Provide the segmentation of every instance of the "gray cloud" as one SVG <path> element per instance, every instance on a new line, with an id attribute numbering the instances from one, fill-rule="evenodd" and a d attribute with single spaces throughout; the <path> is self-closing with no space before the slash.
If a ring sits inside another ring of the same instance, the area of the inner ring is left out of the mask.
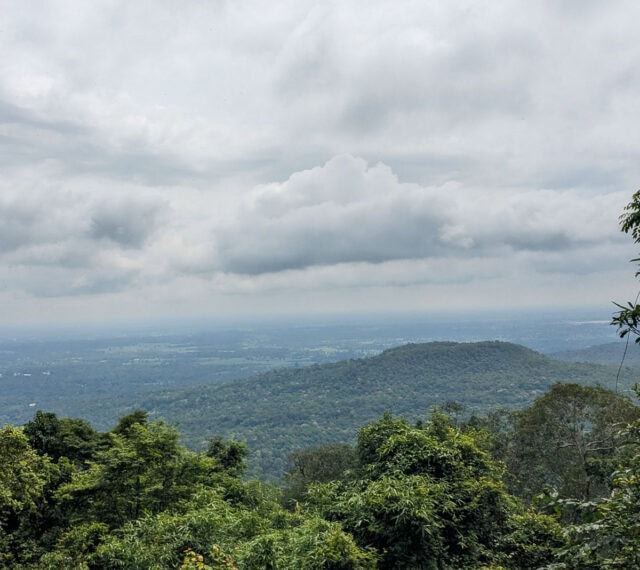
<path id="1" fill-rule="evenodd" d="M 571 208 L 571 198 L 559 192 L 492 194 L 474 195 L 474 189 L 450 187 L 432 188 L 401 182 L 386 165 L 368 166 L 364 160 L 343 155 L 329 161 L 326 165 L 293 175 L 286 182 L 262 187 L 254 191 L 236 215 L 236 221 L 216 233 L 219 260 L 224 271 L 246 274 L 256 274 L 351 262 L 380 263 L 393 260 L 456 257 L 486 256 L 513 251 L 570 251 L 574 246 L 615 239 L 615 220 L 596 230 L 575 227 L 591 223 L 583 216 L 596 216 L 602 200 L 587 201 L 579 209 Z"/>
<path id="2" fill-rule="evenodd" d="M 166 217 L 168 209 L 165 200 L 159 196 L 127 196 L 126 189 L 115 190 L 94 185 L 90 192 L 85 186 L 87 182 L 69 184 L 65 189 L 59 178 L 65 178 L 59 169 L 44 167 L 18 176 L 16 172 L 10 183 L 6 181 L 0 185 L 0 280 L 5 288 L 25 291 L 38 296 L 83 295 L 125 290 L 131 287 L 141 270 L 149 253 L 144 249 L 153 245 L 154 232 Z M 144 194 L 144 188 L 138 188 L 138 193 Z"/>
<path id="3" fill-rule="evenodd" d="M 561 297 L 577 273 L 592 299 L 621 281 L 614 265 L 633 255 L 633 245 L 617 231 L 617 216 L 640 179 L 640 135 L 628 127 L 640 121 L 637 18 L 640 8 L 630 0 L 599 2 L 426 3 L 409 0 L 394 4 L 352 0 L 325 4 L 309 1 L 271 3 L 268 15 L 256 0 L 230 3 L 184 1 L 180 6 L 104 0 L 85 7 L 46 1 L 1 7 L 3 68 L 0 86 L 0 300 L 19 317 L 37 297 L 65 297 L 65 308 L 98 306 L 85 299 L 113 297 L 112 312 L 155 302 L 162 306 L 260 311 L 262 300 L 275 311 L 287 305 L 294 290 L 302 307 L 306 292 L 324 296 L 326 306 L 376 308 L 384 288 L 393 302 L 395 287 L 403 287 L 402 299 L 439 304 L 452 294 L 495 303 L 497 281 L 505 295 L 525 289 L 534 298 L 542 281 L 547 300 Z"/>
<path id="4" fill-rule="evenodd" d="M 124 148 L 108 140 L 100 129 L 92 128 L 73 118 L 61 119 L 49 118 L 38 112 L 0 101 L 0 164 L 6 168 L 14 168 L 20 165 L 28 165 L 44 161 L 53 161 L 70 175 L 97 174 L 120 181 L 129 179 L 138 180 L 150 185 L 169 185 L 183 179 L 197 183 L 205 177 L 211 178 L 223 172 L 228 166 L 218 161 L 205 169 L 195 168 L 179 157 L 162 149 L 145 149 L 145 144 L 140 145 L 130 144 Z"/>
<path id="5" fill-rule="evenodd" d="M 493 116 L 523 116 L 531 106 L 529 84 L 524 76 L 527 61 L 536 56 L 539 40 L 530 33 L 519 34 L 506 30 L 499 33 L 484 33 L 480 36 L 473 35 L 458 44 L 451 44 L 434 52 L 426 35 L 421 42 L 405 43 L 401 37 L 396 38 L 396 44 L 387 49 L 382 45 L 360 72 L 360 78 L 350 91 L 350 97 L 343 111 L 343 122 L 359 131 L 368 133 L 407 115 L 421 117 L 439 131 L 443 126 L 450 128 L 482 122 Z"/>
<path id="6" fill-rule="evenodd" d="M 36 185 L 26 184 L 26 194 L 19 188 L 5 188 L 0 199 L 0 251 L 10 252 L 38 246 L 45 247 L 75 243 L 78 247 L 88 240 L 108 240 L 112 247 L 141 248 L 155 230 L 166 205 L 161 198 L 151 199 L 127 198 L 116 192 L 111 196 L 101 193 L 62 189 L 58 184 L 39 181 Z"/>
<path id="7" fill-rule="evenodd" d="M 116 203 L 104 203 L 96 206 L 91 216 L 90 236 L 94 239 L 106 239 L 126 248 L 140 248 L 155 230 L 157 225 L 160 211 L 160 205 L 152 202 L 145 203 L 129 200 Z"/>
<path id="8" fill-rule="evenodd" d="M 44 221 L 37 211 L 30 209 L 18 204 L 5 204 L 0 210 L 0 246 L 3 251 L 11 251 L 23 245 L 37 239 L 35 232 L 39 229 L 39 222 Z"/>
<path id="9" fill-rule="evenodd" d="M 238 215 L 236 224 L 217 232 L 216 241 L 223 271 L 253 274 L 312 266 L 359 261 L 378 262 L 434 255 L 437 247 L 438 214 L 433 215 L 421 205 L 421 196 L 413 196 L 415 205 L 398 194 L 398 180 L 384 164 L 369 169 L 364 161 L 347 156 L 339 156 L 322 167 L 293 175 L 286 183 L 258 189 Z"/>

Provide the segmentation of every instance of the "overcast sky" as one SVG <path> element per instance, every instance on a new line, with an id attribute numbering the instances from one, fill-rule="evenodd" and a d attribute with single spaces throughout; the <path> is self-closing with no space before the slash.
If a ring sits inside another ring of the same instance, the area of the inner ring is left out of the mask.
<path id="1" fill-rule="evenodd" d="M 247 1 L 242 0 L 10 1 L 0 3 L 0 312 L 5 323 L 189 316 L 244 315 L 563 306 L 610 307 L 610 301 L 634 297 L 634 243 L 618 229 L 617 217 L 640 183 L 640 3 L 611 0 L 489 1 Z"/>

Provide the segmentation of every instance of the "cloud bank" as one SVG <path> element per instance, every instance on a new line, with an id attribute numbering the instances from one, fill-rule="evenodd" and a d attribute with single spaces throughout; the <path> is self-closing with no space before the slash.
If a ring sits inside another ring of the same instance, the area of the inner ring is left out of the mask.
<path id="1" fill-rule="evenodd" d="M 580 200 L 579 194 L 544 190 L 513 193 L 460 187 L 454 184 L 432 187 L 400 182 L 391 169 L 382 163 L 370 166 L 363 159 L 341 154 L 322 166 L 294 174 L 286 182 L 260 187 L 251 192 L 235 215 L 235 221 L 215 234 L 221 270 L 248 275 L 344 263 L 378 263 L 413 259 L 482 257 L 516 252 L 570 251 L 579 247 L 616 241 L 615 223 L 617 204 L 609 197 L 598 196 Z"/>

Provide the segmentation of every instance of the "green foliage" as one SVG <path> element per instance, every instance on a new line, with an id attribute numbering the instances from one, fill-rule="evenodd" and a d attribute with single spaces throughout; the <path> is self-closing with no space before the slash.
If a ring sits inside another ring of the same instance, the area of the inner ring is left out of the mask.
<path id="1" fill-rule="evenodd" d="M 216 467 L 215 460 L 186 451 L 178 443 L 178 432 L 160 421 L 148 423 L 144 421 L 125 422 L 121 421 L 117 429 L 109 435 L 109 447 L 97 453 L 87 470 L 76 472 L 72 481 L 62 486 L 57 494 L 59 498 L 70 502 L 75 512 L 75 520 L 94 519 L 114 527 L 138 518 L 144 513 L 158 513 L 178 501 L 190 497 L 196 484 L 208 482 Z"/>
<path id="2" fill-rule="evenodd" d="M 237 476 L 242 475 L 246 469 L 246 459 L 248 452 L 247 446 L 244 442 L 232 441 L 225 441 L 222 437 L 218 436 L 211 439 L 209 443 L 206 455 L 215 459 L 224 471 Z"/>
<path id="3" fill-rule="evenodd" d="M 286 539 L 291 554 L 290 559 L 281 567 L 293 570 L 298 568 L 312 570 L 363 570 L 372 569 L 376 567 L 374 554 L 358 547 L 353 537 L 343 531 L 340 525 L 317 518 L 310 518 L 301 525 L 292 529 Z"/>
<path id="4" fill-rule="evenodd" d="M 88 567 L 86 563 L 91 557 L 103 540 L 107 537 L 109 528 L 104 523 L 90 522 L 74 526 L 62 535 L 58 541 L 55 549 L 44 554 L 39 564 L 40 569 L 53 570 L 59 568 L 67 568 L 77 570 L 86 570 Z"/>
<path id="5" fill-rule="evenodd" d="M 357 448 L 361 463 L 361 477 L 351 481 L 314 485 L 309 490 L 309 502 L 321 516 L 342 523 L 362 547 L 373 547 L 379 556 L 379 568 L 459 568 L 479 568 L 482 564 L 503 563 L 516 550 L 515 541 L 508 538 L 511 528 L 518 525 L 514 515 L 524 511 L 517 501 L 506 492 L 502 479 L 502 467 L 491 460 L 488 454 L 479 447 L 473 437 L 455 428 L 449 418 L 436 411 L 423 427 L 413 427 L 404 420 L 385 414 L 382 419 L 360 430 Z M 503 551 L 496 548 L 502 537 L 504 541 Z M 549 558 L 552 548 L 545 543 L 546 553 Z M 520 547 L 530 546 L 523 536 Z"/>
<path id="6" fill-rule="evenodd" d="M 65 436 L 76 432 L 64 428 L 82 426 L 82 422 L 62 420 L 51 414 L 37 414 L 28 429 L 43 455 L 35 453 L 21 429 L 6 427 L 0 439 L 7 456 L 16 458 L 3 471 L 3 496 L 13 525 L 5 524 L 0 539 L 0 567 L 53 569 L 104 570 L 115 568 L 144 569 L 209 568 L 350 569 L 375 568 L 375 555 L 357 546 L 352 536 L 344 532 L 339 525 L 302 512 L 289 513 L 280 506 L 280 495 L 273 489 L 253 481 L 244 483 L 237 479 L 243 468 L 246 449 L 243 443 L 213 439 L 207 454 L 198 455 L 179 446 L 177 430 L 159 421 L 149 421 L 146 412 L 137 411 L 121 419 L 115 429 L 105 435 L 83 429 L 90 437 L 75 439 Z M 82 461 L 78 451 L 88 441 L 98 442 L 90 460 Z M 48 534 L 37 535 L 44 523 L 52 527 Z M 47 451 L 56 455 L 56 463 L 51 463 Z M 24 488 L 11 483 L 25 482 Z M 38 478 L 42 471 L 48 478 Z"/>
<path id="7" fill-rule="evenodd" d="M 609 478 L 615 467 L 622 442 L 617 436 L 619 430 L 640 417 L 640 409 L 627 398 L 600 387 L 586 387 L 573 384 L 556 384 L 530 407 L 513 415 L 514 427 L 511 446 L 506 456 L 508 466 L 515 479 L 514 490 L 521 496 L 531 498 L 547 486 L 557 489 L 561 497 L 573 497 L 585 500 L 606 496 L 610 493 Z"/>
<path id="8" fill-rule="evenodd" d="M 612 318 L 611 324 L 617 326 L 620 337 L 623 338 L 630 334 L 635 336 L 635 343 L 640 343 L 640 305 L 635 303 L 629 302 L 625 304 L 613 303 L 621 310 L 614 314 Z M 640 259 L 632 260 L 633 261 L 638 261 Z"/>
<path id="9" fill-rule="evenodd" d="M 148 413 L 144 410 L 139 409 L 127 415 L 120 417 L 117 425 L 113 428 L 112 432 L 113 434 L 126 436 L 130 434 L 134 426 L 146 426 L 148 422 Z"/>
<path id="10" fill-rule="evenodd" d="M 394 568 L 421 567 L 430 560 L 436 561 L 444 557 L 445 545 L 442 535 L 442 514 L 449 509 L 453 510 L 453 504 L 444 487 L 421 476 L 392 477 L 387 475 L 375 480 L 347 485 L 326 484 L 322 486 L 315 486 L 310 489 L 310 500 L 324 517 L 342 522 L 346 530 L 352 533 L 360 545 L 375 548 L 380 557 L 380 568 Z"/>
<path id="11" fill-rule="evenodd" d="M 198 504 L 182 513 L 173 514 L 166 512 L 145 516 L 140 519 L 126 524 L 120 532 L 111 534 L 98 550 L 91 560 L 93 567 L 106 569 L 110 568 L 143 569 L 177 568 L 183 559 L 185 551 L 191 549 L 196 552 L 208 552 L 214 544 L 218 544 L 226 538 L 225 531 L 235 523 L 239 527 L 245 527 L 247 523 L 216 493 L 197 494 Z"/>
<path id="12" fill-rule="evenodd" d="M 28 440 L 21 428 L 6 426 L 0 429 L 0 490 L 0 528 L 12 522 L 10 519 L 14 518 L 17 514 L 35 509 L 49 477 L 47 459 L 38 456 L 29 444 Z"/>
<path id="13" fill-rule="evenodd" d="M 567 570 L 596 570 L 640 568 L 640 420 L 636 420 L 622 435 L 625 443 L 632 450 L 628 456 L 622 455 L 620 469 L 613 475 L 613 491 L 599 503 L 571 501 L 560 501 L 560 505 L 569 506 L 581 514 L 581 522 L 566 529 L 570 544 L 559 556 L 561 563 L 555 567 Z M 640 342 L 640 305 L 633 301 L 624 305 L 616 304 L 620 310 L 612 319 L 612 324 L 617 325 L 621 338 L 631 334 L 636 336 L 636 342 Z M 630 233 L 636 243 L 640 243 L 640 190 L 634 194 L 620 219 L 621 229 L 626 233 Z"/>
<path id="14" fill-rule="evenodd" d="M 461 425 L 435 407 L 427 420 L 413 423 L 388 413 L 360 430 L 355 448 L 342 444 L 305 449 L 293 455 L 290 481 L 300 484 L 299 500 L 292 512 L 283 509 L 279 492 L 271 486 L 239 479 L 246 448 L 241 443 L 213 439 L 207 454 L 196 454 L 179 445 L 177 430 L 159 421 L 150 421 L 143 411 L 124 417 L 113 431 L 103 435 L 84 429 L 85 438 L 66 437 L 62 426 L 81 426 L 82 422 L 68 422 L 40 413 L 29 426 L 35 442 L 42 443 L 41 456 L 31 447 L 23 429 L 8 427 L 0 431 L 0 448 L 7 459 L 1 467 L 3 512 L 0 540 L 0 568 L 96 570 L 127 569 L 131 570 L 198 569 L 357 570 L 418 568 L 440 570 L 530 570 L 543 567 L 582 569 L 635 567 L 640 542 L 636 522 L 640 508 L 640 420 L 619 439 L 630 452 L 607 455 L 598 464 L 604 475 L 618 460 L 623 463 L 614 480 L 614 492 L 601 502 L 580 506 L 581 522 L 562 530 L 556 517 L 532 511 L 505 490 L 505 465 L 491 456 L 490 450 L 526 446 L 540 450 L 543 442 L 526 440 L 520 430 L 541 431 L 551 450 L 554 437 L 570 434 L 587 450 L 590 436 L 600 446 L 614 438 L 617 419 L 638 413 L 629 401 L 601 389 L 558 385 L 526 411 L 511 416 L 518 420 L 510 433 L 503 413 L 485 418 L 476 417 Z M 77 452 L 92 440 L 97 443 L 91 459 L 83 462 Z M 51 450 L 67 450 L 72 458 L 60 454 L 54 463 L 44 451 L 46 445 Z M 497 430 L 502 445 L 497 446 L 489 428 Z M 531 454 L 529 467 L 536 472 L 535 453 Z M 555 467 L 573 460 L 568 454 Z"/>
<path id="15" fill-rule="evenodd" d="M 48 458 L 39 456 L 31 447 L 26 436 L 21 428 L 6 426 L 0 430 L 0 568 L 14 568 L 17 560 L 29 555 L 32 545 L 28 530 L 25 530 L 25 521 L 36 515 L 39 506 L 44 497 L 46 488 L 53 475 L 53 470 Z"/>
<path id="16" fill-rule="evenodd" d="M 509 454 L 513 447 L 514 437 L 514 420 L 517 413 L 503 408 L 489 411 L 486 415 L 472 414 L 467 420 L 461 423 L 461 430 L 466 433 L 469 432 L 473 435 L 475 441 L 482 449 L 490 453 L 493 458 L 499 461 L 507 461 Z M 511 473 L 506 473 L 507 478 L 511 478 Z"/>
<path id="17" fill-rule="evenodd" d="M 320 483 L 339 480 L 346 480 L 352 477 L 358 465 L 358 458 L 355 450 L 351 445 L 340 443 L 333 443 L 296 451 L 289 456 L 290 467 L 286 475 L 287 484 L 284 490 L 283 504 L 290 506 L 304 500 L 307 488 L 313 483 Z"/>
<path id="18" fill-rule="evenodd" d="M 499 548 L 505 552 L 504 561 L 509 567 L 518 568 L 541 568 L 549 564 L 566 545 L 561 526 L 556 518 L 548 515 L 531 512 L 527 512 L 520 514 L 516 514 L 511 517 L 508 524 L 508 531 L 500 540 Z"/>
<path id="19" fill-rule="evenodd" d="M 361 428 L 358 434 L 357 451 L 359 460 L 361 465 L 375 465 L 378 459 L 378 451 L 389 438 L 395 435 L 407 433 L 411 428 L 404 419 L 394 417 L 390 412 L 385 412 L 382 418 L 378 421 Z"/>
<path id="20" fill-rule="evenodd" d="M 374 554 L 358 547 L 352 537 L 341 529 L 340 525 L 317 518 L 311 517 L 304 520 L 301 524 L 258 537 L 239 548 L 239 562 L 241 567 L 249 569 L 314 570 L 367 570 L 376 568 Z"/>
<path id="21" fill-rule="evenodd" d="M 197 553 L 190 549 L 187 549 L 184 560 L 179 570 L 238 570 L 230 556 L 223 552 L 219 546 L 214 545 L 209 555 L 210 560 L 210 564 L 205 564 L 203 555 Z"/>
<path id="22" fill-rule="evenodd" d="M 566 531 L 569 541 L 569 547 L 559 556 L 562 563 L 559 567 L 569 570 L 592 570 L 627 569 L 640 567 L 640 423 L 636 422 L 627 435 L 631 436 L 635 453 L 613 476 L 613 491 L 610 496 L 598 503 L 577 504 L 582 513 L 582 522 L 569 527 Z M 577 505 L 569 504 L 573 509 Z"/>
<path id="23" fill-rule="evenodd" d="M 151 515 L 127 524 L 120 533 L 112 534 L 90 559 L 91 568 L 106 569 L 115 567 L 134 570 L 176 568 L 181 560 L 184 568 L 237 568 L 261 570 L 267 568 L 287 570 L 356 570 L 374 568 L 374 557 L 357 546 L 352 537 L 342 531 L 339 525 L 316 518 L 288 514 L 279 507 L 275 498 L 263 493 L 254 484 L 252 504 L 232 504 L 216 491 L 203 491 L 187 504 L 180 513 Z"/>
<path id="24" fill-rule="evenodd" d="M 624 337 L 630 334 L 635 336 L 635 342 L 640 344 L 640 306 L 636 301 L 632 302 L 628 302 L 624 304 L 613 303 L 621 310 L 613 315 L 611 324 L 615 325 L 618 329 L 620 337 Z M 633 194 L 631 202 L 626 206 L 624 211 L 620 218 L 620 226 L 622 231 L 631 234 L 635 243 L 640 243 L 640 190 Z M 640 258 L 630 260 L 633 262 L 639 262 Z M 640 271 L 637 271 L 636 277 L 640 275 Z"/>
<path id="25" fill-rule="evenodd" d="M 630 233 L 632 236 L 635 242 L 640 242 L 640 190 L 634 193 L 631 201 L 625 208 L 623 213 L 619 218 L 621 230 L 625 233 Z"/>
<path id="26" fill-rule="evenodd" d="M 91 459 L 99 448 L 101 441 L 99 434 L 85 421 L 81 419 L 64 418 L 60 419 L 54 413 L 37 411 L 33 419 L 24 425 L 24 433 L 28 438 L 32 448 L 40 454 L 49 456 L 52 460 L 57 461 L 61 458 L 65 457 L 76 463 L 82 464 Z"/>

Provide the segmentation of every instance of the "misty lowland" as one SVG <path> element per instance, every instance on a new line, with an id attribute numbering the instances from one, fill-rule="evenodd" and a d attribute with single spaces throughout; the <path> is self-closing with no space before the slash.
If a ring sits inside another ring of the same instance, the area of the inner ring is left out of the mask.
<path id="1" fill-rule="evenodd" d="M 333 442 L 353 442 L 358 428 L 387 411 L 415 420 L 424 416 L 433 405 L 461 404 L 464 417 L 500 408 L 513 410 L 531 403 L 557 381 L 605 386 L 628 395 L 634 382 L 633 355 L 625 358 L 623 370 L 618 371 L 624 348 L 607 321 L 592 319 L 573 320 L 541 315 L 522 315 L 528 322 L 517 330 L 504 321 L 447 322 L 431 318 L 333 325 L 285 325 L 281 323 L 187 334 L 166 334 L 86 340 L 16 340 L 0 342 L 3 364 L 0 370 L 3 389 L 0 422 L 23 425 L 38 409 L 86 419 L 97 429 L 111 428 L 119 417 L 143 408 L 151 419 L 162 419 L 177 426 L 184 444 L 193 450 L 204 450 L 210 437 L 220 436 L 248 443 L 248 474 L 278 480 L 285 474 L 288 456 L 297 449 Z M 492 333 L 519 335 L 520 339 L 545 350 L 546 354 L 504 340 L 463 342 L 426 340 L 446 331 L 455 339 L 491 338 Z M 603 339 L 611 342 L 590 345 Z M 584 349 L 568 348 L 588 344 Z"/>

